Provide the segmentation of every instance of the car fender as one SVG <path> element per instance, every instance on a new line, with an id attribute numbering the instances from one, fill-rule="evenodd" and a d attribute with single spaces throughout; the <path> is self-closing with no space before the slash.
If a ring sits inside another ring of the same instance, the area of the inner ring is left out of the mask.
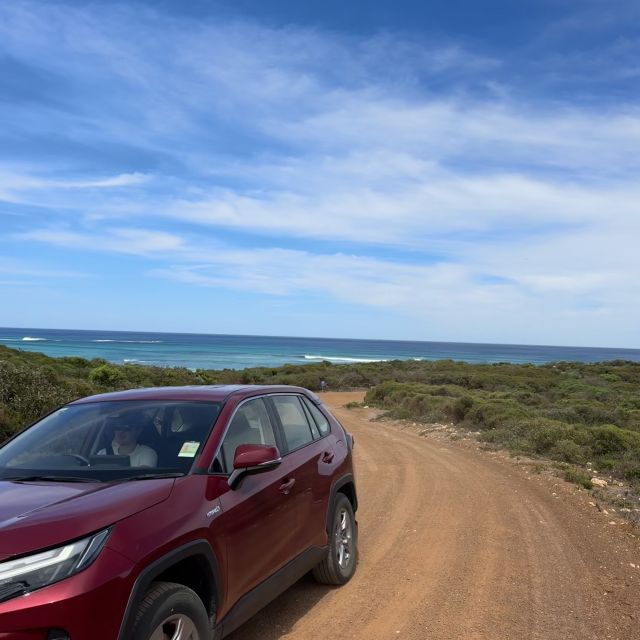
<path id="1" fill-rule="evenodd" d="M 216 603 L 220 601 L 221 593 L 220 573 L 217 561 L 210 545 L 206 540 L 194 540 L 168 552 L 143 569 L 137 577 L 131 590 L 118 635 L 118 640 L 126 640 L 131 624 L 135 618 L 137 606 L 153 581 L 166 570 L 175 564 L 190 557 L 197 556 L 204 556 L 207 562 L 205 567 L 211 572 L 210 576 L 213 582 L 213 598 Z"/>
<path id="2" fill-rule="evenodd" d="M 330 532 L 330 528 L 331 524 L 330 520 L 333 512 L 337 494 L 340 493 L 340 489 L 347 485 L 351 484 L 353 487 L 353 507 L 354 515 L 357 510 L 358 505 L 354 477 L 352 473 L 347 473 L 336 479 L 332 484 L 330 498 L 328 502 L 328 507 L 326 517 L 326 528 L 328 535 Z"/>

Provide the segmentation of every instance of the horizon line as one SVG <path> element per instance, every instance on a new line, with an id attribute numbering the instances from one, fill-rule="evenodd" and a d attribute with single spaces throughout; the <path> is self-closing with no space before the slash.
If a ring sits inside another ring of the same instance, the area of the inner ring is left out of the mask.
<path id="1" fill-rule="evenodd" d="M 296 336 L 252 334 L 214 333 L 188 332 L 127 330 L 117 329 L 84 329 L 29 327 L 0 327 L 0 331 L 4 330 L 17 331 L 53 331 L 107 333 L 118 333 L 164 335 L 183 335 L 221 337 L 294 339 L 307 340 L 329 340 L 369 342 L 413 343 L 436 344 L 448 344 L 484 346 L 528 347 L 547 348 L 580 349 L 618 351 L 636 351 L 640 352 L 640 348 L 636 347 L 587 346 L 575 345 L 545 344 L 508 343 L 438 340 L 392 339 L 368 338 L 352 338 L 312 336 Z"/>

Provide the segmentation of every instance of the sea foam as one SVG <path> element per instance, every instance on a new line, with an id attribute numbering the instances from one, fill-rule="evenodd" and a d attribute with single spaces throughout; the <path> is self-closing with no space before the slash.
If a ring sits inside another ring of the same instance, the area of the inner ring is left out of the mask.
<path id="1" fill-rule="evenodd" d="M 308 355 L 304 355 L 304 360 L 324 360 L 334 362 L 366 363 L 371 362 L 379 362 L 388 361 L 388 359 L 382 358 L 375 359 L 367 358 L 359 358 L 338 356 Z"/>
<path id="2" fill-rule="evenodd" d="M 162 343 L 165 341 L 159 340 L 126 340 L 104 339 L 95 339 L 90 342 L 99 343 L 124 343 L 147 344 L 153 344 Z"/>

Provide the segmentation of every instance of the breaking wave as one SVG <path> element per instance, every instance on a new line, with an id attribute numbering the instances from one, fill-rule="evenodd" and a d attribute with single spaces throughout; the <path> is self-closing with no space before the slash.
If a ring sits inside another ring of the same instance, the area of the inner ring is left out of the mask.
<path id="1" fill-rule="evenodd" d="M 324 360 L 332 362 L 366 363 L 373 362 L 377 362 L 388 361 L 388 358 L 379 358 L 375 359 L 369 358 L 360 358 L 341 356 L 334 356 L 312 355 L 305 355 L 302 357 L 306 360 Z"/>
<path id="2" fill-rule="evenodd" d="M 105 339 L 95 339 L 91 342 L 98 343 L 124 343 L 147 344 L 151 344 L 162 343 L 165 341 L 159 340 L 127 340 Z"/>

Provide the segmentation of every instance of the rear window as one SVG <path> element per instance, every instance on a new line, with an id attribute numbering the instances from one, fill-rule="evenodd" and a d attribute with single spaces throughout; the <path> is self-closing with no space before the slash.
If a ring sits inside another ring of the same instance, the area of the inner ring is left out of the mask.
<path id="1" fill-rule="evenodd" d="M 327 419 L 321 411 L 311 402 L 307 398 L 303 398 L 305 405 L 308 409 L 316 425 L 318 430 L 322 436 L 326 436 L 330 431 L 330 425 Z"/>
<path id="2" fill-rule="evenodd" d="M 307 418 L 298 396 L 271 396 L 272 400 L 281 422 L 288 450 L 292 451 L 308 444 L 314 440 L 310 425 Z"/>

